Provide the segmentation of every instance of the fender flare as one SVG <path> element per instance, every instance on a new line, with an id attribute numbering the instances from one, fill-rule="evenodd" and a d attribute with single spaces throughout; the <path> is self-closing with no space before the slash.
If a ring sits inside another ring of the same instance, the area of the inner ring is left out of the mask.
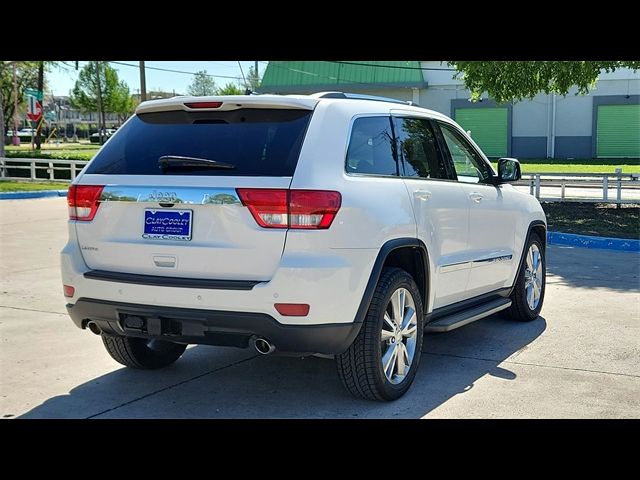
<path id="1" fill-rule="evenodd" d="M 362 323 L 367 313 L 386 260 L 391 252 L 400 248 L 410 247 L 418 249 L 422 252 L 422 256 L 425 279 L 425 286 L 423 294 L 424 300 L 423 310 L 427 312 L 430 276 L 428 251 L 424 243 L 420 239 L 414 238 L 399 238 L 390 240 L 383 244 L 379 251 L 373 267 L 359 307 L 355 315 L 354 323 Z"/>
<path id="2" fill-rule="evenodd" d="M 525 250 L 528 244 L 533 228 L 538 226 L 542 226 L 545 231 L 545 238 L 542 239 L 544 246 L 545 252 L 546 254 L 546 249 L 547 241 L 546 237 L 547 227 L 546 223 L 541 220 L 535 220 L 529 224 L 524 244 L 522 248 L 521 256 L 516 274 L 514 281 L 509 290 L 508 296 L 512 295 L 520 273 L 524 263 L 525 259 Z"/>

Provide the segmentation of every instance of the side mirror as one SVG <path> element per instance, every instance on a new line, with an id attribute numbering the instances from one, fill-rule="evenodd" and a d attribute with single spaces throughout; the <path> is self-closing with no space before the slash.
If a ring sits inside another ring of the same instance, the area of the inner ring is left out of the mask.
<path id="1" fill-rule="evenodd" d="M 521 179 L 521 167 L 520 163 L 517 159 L 511 158 L 500 158 L 498 161 L 498 177 L 499 183 L 504 183 L 515 182 Z"/>

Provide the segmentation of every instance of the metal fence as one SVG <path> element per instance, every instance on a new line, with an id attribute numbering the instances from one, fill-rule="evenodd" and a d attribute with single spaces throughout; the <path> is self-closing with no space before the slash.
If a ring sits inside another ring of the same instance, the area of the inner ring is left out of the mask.
<path id="1" fill-rule="evenodd" d="M 640 173 L 626 174 L 619 173 L 601 174 L 525 173 L 521 181 L 516 183 L 516 187 L 521 190 L 528 189 L 529 193 L 542 201 L 555 202 L 588 202 L 625 203 L 640 203 Z M 42 180 L 66 182 L 72 181 L 88 161 L 73 160 L 38 159 L 18 158 L 0 158 L 0 179 L 15 180 Z"/>
<path id="2" fill-rule="evenodd" d="M 553 202 L 594 202 L 623 204 L 640 203 L 640 173 L 625 174 L 616 172 L 609 174 L 578 174 L 556 173 L 525 173 L 521 181 L 515 184 L 521 188 L 527 187 L 530 194 L 542 201 Z"/>
<path id="3" fill-rule="evenodd" d="M 0 179 L 15 180 L 43 180 L 69 182 L 75 179 L 77 175 L 88 162 L 81 160 L 69 160 L 26 158 L 0 158 Z M 39 176 L 38 172 L 47 172 Z M 67 172 L 64 176 L 61 172 Z M 56 175 L 57 171 L 61 173 Z"/>

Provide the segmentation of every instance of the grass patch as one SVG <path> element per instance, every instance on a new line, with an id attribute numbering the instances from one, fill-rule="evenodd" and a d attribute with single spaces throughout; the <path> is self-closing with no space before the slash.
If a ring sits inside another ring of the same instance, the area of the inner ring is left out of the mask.
<path id="1" fill-rule="evenodd" d="M 569 233 L 619 238 L 640 239 L 640 205 L 622 205 L 620 209 L 611 204 L 575 203 L 541 203 L 547 216 L 548 230 Z"/>
<path id="2" fill-rule="evenodd" d="M 97 150 L 100 146 L 97 144 L 88 143 L 70 143 L 50 144 L 42 145 L 41 151 L 49 151 L 72 150 Z M 31 144 L 21 144 L 20 146 L 16 146 L 12 145 L 5 146 L 5 151 L 31 151 Z"/>
<path id="3" fill-rule="evenodd" d="M 616 166 L 621 164 L 626 165 L 631 165 L 640 166 L 640 158 L 585 158 L 581 159 L 520 159 L 521 164 L 540 164 L 563 165 L 603 165 Z"/>
<path id="4" fill-rule="evenodd" d="M 531 164 L 526 161 L 521 162 L 522 174 L 531 173 L 565 173 L 569 174 L 576 173 L 605 173 L 614 174 L 616 168 L 621 168 L 623 174 L 636 173 L 640 173 L 640 165 L 634 164 L 620 163 L 608 165 L 609 164 L 572 164 L 550 163 L 537 163 Z M 497 163 L 493 163 L 494 168 L 497 172 Z"/>
<path id="5" fill-rule="evenodd" d="M 31 182 L 9 181 L 0 181 L 0 192 L 12 192 L 27 191 L 50 190 L 64 190 L 68 189 L 68 184 L 64 183 L 41 183 Z"/>

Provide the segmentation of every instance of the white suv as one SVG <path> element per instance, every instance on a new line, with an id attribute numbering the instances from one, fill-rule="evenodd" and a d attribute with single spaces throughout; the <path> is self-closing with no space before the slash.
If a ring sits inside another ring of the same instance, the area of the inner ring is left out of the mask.
<path id="1" fill-rule="evenodd" d="M 447 331 L 507 308 L 514 319 L 528 322 L 538 316 L 544 299 L 546 218 L 537 200 L 507 184 L 521 178 L 518 160 L 500 158 L 497 174 L 479 148 L 457 124 L 444 115 L 400 101 L 332 92 L 303 96 L 258 95 L 254 96 L 179 97 L 142 103 L 135 114 L 108 141 L 69 188 L 69 241 L 62 252 L 62 275 L 68 311 L 76 325 L 101 335 L 106 349 L 116 361 L 133 368 L 160 368 L 177 361 L 189 343 L 254 348 L 260 353 L 317 354 L 335 356 L 340 378 L 351 394 L 370 399 L 393 400 L 405 393 L 414 379 L 421 354 L 423 331 Z"/>

